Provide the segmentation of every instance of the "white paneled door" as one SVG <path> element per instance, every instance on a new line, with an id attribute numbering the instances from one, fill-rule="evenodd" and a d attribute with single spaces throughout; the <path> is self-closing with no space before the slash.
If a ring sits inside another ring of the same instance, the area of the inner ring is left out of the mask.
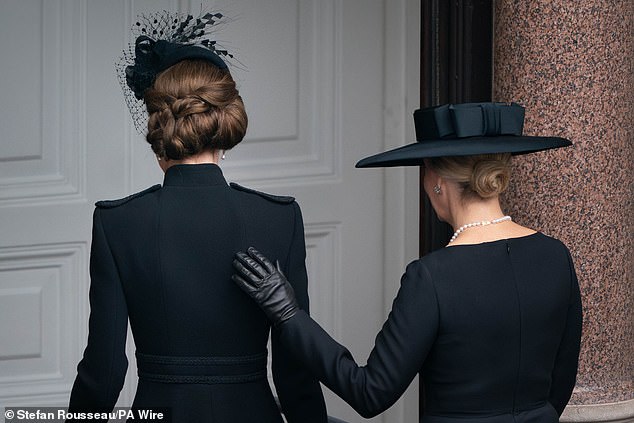
<path id="1" fill-rule="evenodd" d="M 66 404 L 87 334 L 90 228 L 93 206 L 96 200 L 121 197 L 162 181 L 162 175 L 146 142 L 133 130 L 113 68 L 125 45 L 131 41 L 129 30 L 137 14 L 164 9 L 197 12 L 220 9 L 233 20 L 217 35 L 245 66 L 233 70 L 250 116 L 248 137 L 227 155 L 222 167 L 227 179 L 258 189 L 297 197 L 304 214 L 313 316 L 363 364 L 368 355 L 400 276 L 398 270 L 415 253 L 404 209 L 408 178 L 403 171 L 354 170 L 355 161 L 393 144 L 405 144 L 408 127 L 407 73 L 410 20 L 405 19 L 413 0 L 230 0 L 201 2 L 197 0 L 0 0 L 0 251 L 0 406 L 42 406 Z M 136 372 L 132 339 L 128 344 L 129 375 L 119 403 L 127 406 L 134 396 Z M 329 414 L 353 422 L 365 421 L 328 391 Z M 400 421 L 410 412 L 401 410 L 369 421 Z M 386 186 L 399 194 L 386 197 Z M 384 216 L 387 207 L 395 218 Z M 391 83 L 399 87 L 386 92 Z M 402 53 L 385 51 L 387 46 Z M 394 199 L 386 208 L 386 198 Z"/>

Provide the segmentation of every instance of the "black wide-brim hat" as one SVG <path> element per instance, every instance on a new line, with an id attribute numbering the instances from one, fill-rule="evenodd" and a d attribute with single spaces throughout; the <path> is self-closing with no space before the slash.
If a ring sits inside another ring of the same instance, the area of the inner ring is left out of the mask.
<path id="1" fill-rule="evenodd" d="M 573 145 L 571 141 L 560 137 L 528 136 L 522 135 L 524 119 L 524 108 L 516 103 L 465 103 L 438 106 L 416 110 L 414 114 L 414 119 L 417 142 L 364 158 L 356 164 L 356 168 L 407 166 L 420 166 L 425 158 L 502 153 L 518 155 Z"/>

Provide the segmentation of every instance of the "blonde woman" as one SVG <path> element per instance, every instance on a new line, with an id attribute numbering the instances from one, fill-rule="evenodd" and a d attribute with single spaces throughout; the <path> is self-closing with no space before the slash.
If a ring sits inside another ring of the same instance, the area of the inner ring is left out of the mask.
<path id="1" fill-rule="evenodd" d="M 581 333 L 581 302 L 578 284 L 569 251 L 560 241 L 518 224 L 501 211 L 499 196 L 508 186 L 510 156 L 569 145 L 569 141 L 560 138 L 522 136 L 523 108 L 514 104 L 483 103 L 442 106 L 418 111 L 415 115 L 418 142 L 361 160 L 357 167 L 415 165 L 424 166 L 424 188 L 438 217 L 452 226 L 455 232 L 447 246 L 409 264 L 387 320 L 378 335 L 366 365 L 360 367 L 347 349 L 335 341 L 297 305 L 293 291 L 282 270 L 254 248 L 236 255 L 234 281 L 266 312 L 283 344 L 325 384 L 366 418 L 388 409 L 400 396 L 418 372 L 424 385 L 421 423 L 556 423 L 568 401 L 575 383 Z"/>

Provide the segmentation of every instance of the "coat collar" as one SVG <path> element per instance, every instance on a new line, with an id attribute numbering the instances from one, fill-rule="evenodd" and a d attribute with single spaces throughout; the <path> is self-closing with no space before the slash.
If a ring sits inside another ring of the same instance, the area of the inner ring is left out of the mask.
<path id="1" fill-rule="evenodd" d="M 165 171 L 163 186 L 197 186 L 228 185 L 219 166 L 215 164 L 181 164 L 172 166 Z"/>

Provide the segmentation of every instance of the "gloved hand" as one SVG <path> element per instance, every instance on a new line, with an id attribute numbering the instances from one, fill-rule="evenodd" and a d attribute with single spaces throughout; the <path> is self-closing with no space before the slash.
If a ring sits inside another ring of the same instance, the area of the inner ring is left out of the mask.
<path id="1" fill-rule="evenodd" d="M 233 262 L 237 274 L 232 275 L 232 280 L 257 303 L 267 316 L 271 322 L 275 326 L 294 316 L 299 309 L 293 289 L 280 269 L 278 262 L 276 267 L 263 255 L 251 246 L 246 253 L 238 252 Z"/>

